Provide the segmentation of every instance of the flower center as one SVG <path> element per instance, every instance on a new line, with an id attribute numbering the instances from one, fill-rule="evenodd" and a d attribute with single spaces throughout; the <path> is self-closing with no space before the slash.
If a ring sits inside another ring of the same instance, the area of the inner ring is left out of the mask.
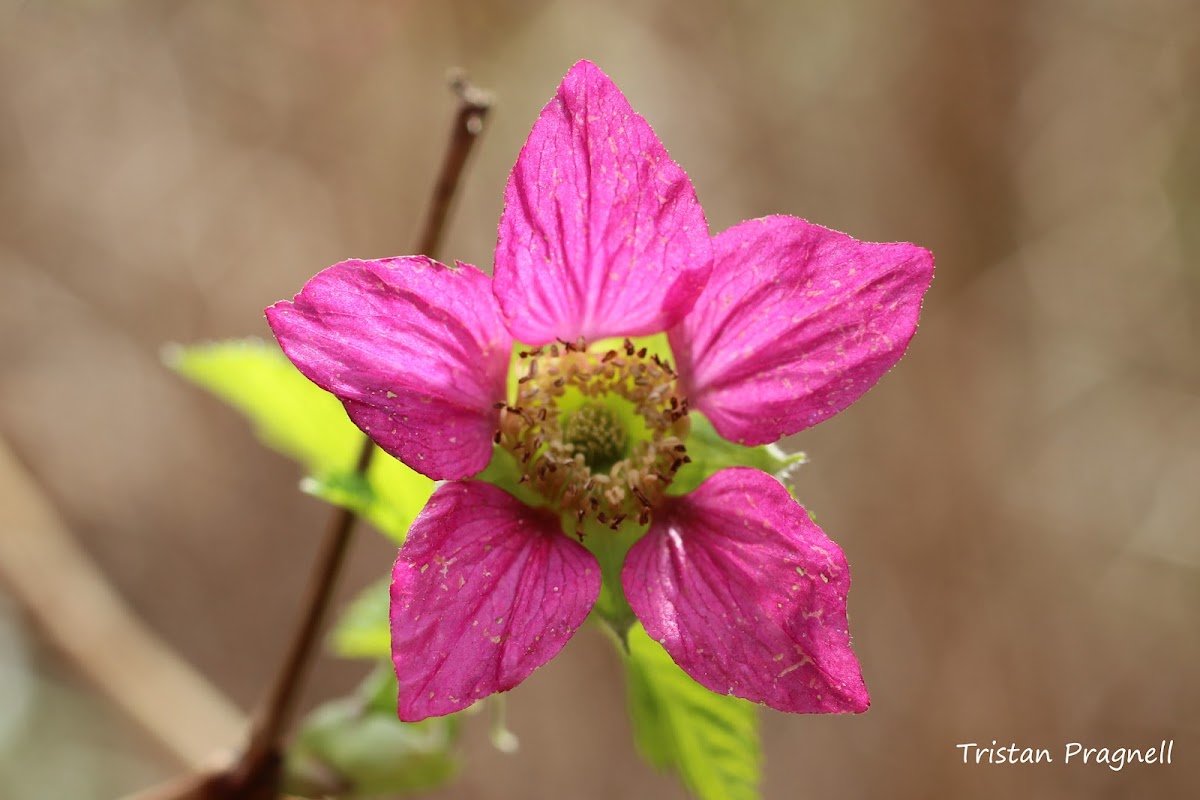
<path id="1" fill-rule="evenodd" d="M 593 473 L 606 471 L 625 456 L 628 439 L 627 432 L 613 411 L 602 402 L 589 401 L 574 412 L 566 414 L 563 426 L 563 441 L 572 446 L 574 452 L 583 456 L 585 463 Z"/>
<path id="2" fill-rule="evenodd" d="M 530 485 L 553 505 L 576 520 L 578 533 L 587 518 L 616 529 L 628 518 L 646 525 L 652 508 L 660 501 L 678 469 L 690 461 L 683 443 L 689 431 L 688 401 L 678 394 L 676 376 L 669 362 L 626 339 L 618 349 L 589 350 L 585 342 L 554 344 L 519 354 L 525 373 L 519 378 L 514 403 L 502 405 L 500 428 L 495 441 L 515 456 L 523 471 L 519 481 Z"/>

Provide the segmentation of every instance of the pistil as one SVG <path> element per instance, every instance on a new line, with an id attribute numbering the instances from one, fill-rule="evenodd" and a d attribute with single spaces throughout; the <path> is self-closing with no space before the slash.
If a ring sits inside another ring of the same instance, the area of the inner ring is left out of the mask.
<path id="1" fill-rule="evenodd" d="M 562 426 L 564 442 L 571 445 L 576 453 L 582 455 L 586 464 L 593 473 L 606 471 L 622 459 L 626 454 L 628 434 L 613 411 L 601 401 L 589 401 L 580 408 L 565 415 Z"/>

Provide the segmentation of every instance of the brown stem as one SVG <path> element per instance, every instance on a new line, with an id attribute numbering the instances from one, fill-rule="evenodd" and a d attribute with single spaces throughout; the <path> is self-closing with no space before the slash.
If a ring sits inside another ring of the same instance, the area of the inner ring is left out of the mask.
<path id="1" fill-rule="evenodd" d="M 282 762 L 281 743 L 293 714 L 299 690 L 311 664 L 320 632 L 351 538 L 357 515 L 350 510 L 339 508 L 334 511 L 315 567 L 303 612 L 287 654 L 252 729 L 246 750 L 231 772 L 231 790 L 222 796 L 232 798 L 277 798 Z M 458 96 L 459 104 L 450 139 L 434 189 L 429 212 L 420 235 L 416 252 L 435 257 L 441 244 L 449 211 L 472 147 L 483 130 L 483 123 L 490 106 L 490 95 L 470 85 L 460 73 L 451 75 L 451 86 Z M 365 439 L 356 468 L 358 475 L 366 474 L 375 448 L 371 440 Z"/>
<path id="2" fill-rule="evenodd" d="M 274 777 L 264 778 L 262 773 L 276 773 L 280 766 L 279 746 L 290 722 L 299 690 L 308 671 L 317 645 L 318 636 L 350 542 L 357 515 L 348 509 L 339 507 L 334 510 L 314 568 L 302 614 L 285 658 L 268 693 L 266 702 L 254 721 L 247 746 L 235 771 L 235 785 L 248 785 L 274 781 Z M 365 474 L 374 449 L 373 441 L 364 439 L 356 467 L 356 474 Z"/>
<path id="3" fill-rule="evenodd" d="M 462 72 L 456 70 L 451 73 L 449 82 L 459 101 L 458 109 L 447 148 L 431 199 L 428 214 L 414 252 L 436 258 L 441 246 L 448 214 L 458 187 L 466 161 L 476 140 L 483 130 L 484 121 L 491 105 L 491 95 L 470 84 Z"/>

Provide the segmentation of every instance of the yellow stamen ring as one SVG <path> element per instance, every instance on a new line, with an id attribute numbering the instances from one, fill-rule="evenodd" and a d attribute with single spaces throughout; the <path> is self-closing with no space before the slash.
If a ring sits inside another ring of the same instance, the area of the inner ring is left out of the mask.
<path id="1" fill-rule="evenodd" d="M 497 442 L 516 457 L 522 468 L 521 482 L 528 484 L 559 509 L 575 519 L 578 532 L 589 517 L 615 530 L 628 518 L 646 525 L 652 508 L 659 503 L 678 469 L 689 460 L 684 443 L 689 430 L 687 399 L 678 394 L 676 375 L 669 362 L 626 339 L 620 349 L 590 351 L 584 342 L 554 344 L 518 354 L 529 367 L 518 383 L 515 402 L 503 405 Z M 625 399 L 643 419 L 649 438 L 629 443 L 627 433 L 602 399 L 610 393 Z M 584 405 L 564 418 L 559 403 L 570 388 L 588 398 Z"/>

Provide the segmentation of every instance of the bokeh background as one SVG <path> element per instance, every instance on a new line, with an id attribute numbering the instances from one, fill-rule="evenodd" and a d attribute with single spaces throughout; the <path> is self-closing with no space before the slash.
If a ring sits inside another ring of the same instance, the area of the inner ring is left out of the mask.
<path id="1" fill-rule="evenodd" d="M 616 80 L 693 178 L 714 232 L 763 213 L 793 213 L 870 240 L 913 240 L 937 253 L 937 274 L 914 345 L 900 367 L 852 409 L 791 440 L 813 458 L 796 476 L 799 494 L 846 551 L 854 569 L 851 622 L 875 705 L 861 718 L 810 718 L 765 712 L 766 797 L 1179 798 L 1200 796 L 1200 206 L 1200 6 L 1189 0 L 728 2 L 663 0 L 467 2 L 172 0 L 168 2 L 0 2 L 0 436 L 25 477 L 0 486 L 0 504 L 17 503 L 33 484 L 147 625 L 236 704 L 249 710 L 276 666 L 324 525 L 325 509 L 296 491 L 299 468 L 259 447 L 240 417 L 174 377 L 158 359 L 162 343 L 267 334 L 261 310 L 337 259 L 409 252 L 454 110 L 444 73 L 457 64 L 499 98 L 450 225 L 444 256 L 489 267 L 505 177 L 535 116 L 573 60 L 592 58 Z M 108 798 L 174 774 L 180 767 L 51 644 L 21 601 L 0 584 L 0 796 Z M 684 797 L 682 788 L 637 760 L 624 716 L 621 665 L 600 633 L 588 629 L 511 696 L 510 723 L 523 745 L 512 757 L 489 748 L 482 718 L 468 725 L 464 778 L 437 798 Z M 1064 742 L 1143 747 L 1175 739 L 1173 766 L 963 766 L 957 742 L 1013 742 L 1060 751 Z M 393 553 L 379 536 L 360 537 L 343 595 L 386 573 Z M 308 703 L 350 688 L 358 668 L 327 659 L 318 664 Z M 186 699 L 163 695 L 187 727 Z"/>

